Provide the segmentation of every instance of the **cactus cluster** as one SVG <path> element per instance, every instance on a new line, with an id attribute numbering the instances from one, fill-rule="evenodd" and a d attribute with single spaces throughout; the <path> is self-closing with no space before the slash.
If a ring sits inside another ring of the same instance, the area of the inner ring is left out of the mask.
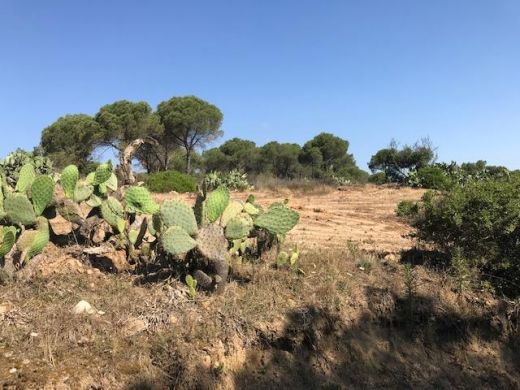
<path id="1" fill-rule="evenodd" d="M 84 245 L 112 245 L 115 249 L 125 249 L 130 262 L 140 264 L 159 258 L 185 264 L 183 269 L 192 271 L 191 287 L 222 291 L 227 281 L 231 257 L 244 255 L 255 247 L 260 248 L 260 241 L 267 237 L 275 237 L 286 234 L 298 223 L 299 215 L 284 204 L 275 204 L 265 211 L 255 201 L 251 195 L 245 202 L 231 199 L 229 190 L 222 186 L 211 192 L 201 191 L 193 208 L 182 200 L 166 200 L 159 206 L 146 188 L 137 186 L 120 189 L 111 162 L 98 165 L 96 170 L 82 179 L 76 166 L 71 165 L 64 168 L 56 181 L 51 176 L 40 174 L 30 163 L 19 170 L 18 180 L 10 185 L 0 176 L 0 257 L 17 255 L 22 265 L 41 252 L 50 240 L 58 236 L 52 229 L 54 218 L 60 217 L 70 222 L 72 231 L 64 237 Z"/>

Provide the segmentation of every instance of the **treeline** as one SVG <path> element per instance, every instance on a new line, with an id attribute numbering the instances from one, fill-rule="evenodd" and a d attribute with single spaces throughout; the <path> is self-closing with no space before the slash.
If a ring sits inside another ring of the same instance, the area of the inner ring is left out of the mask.
<path id="1" fill-rule="evenodd" d="M 266 174 L 281 178 L 310 178 L 314 179 L 335 178 L 354 181 L 367 181 L 368 173 L 358 168 L 352 155 L 348 153 L 349 141 L 327 133 L 321 133 L 301 146 L 295 143 L 281 143 L 274 141 L 259 147 L 252 141 L 235 138 L 225 142 L 220 146 L 200 153 L 204 146 L 222 136 L 221 126 L 224 115 L 217 107 L 195 96 L 172 98 L 159 104 L 154 112 L 147 102 L 118 101 L 104 106 L 93 116 L 78 114 L 64 116 L 43 130 L 40 145 L 42 153 L 51 158 L 57 168 L 76 163 L 83 171 L 87 170 L 96 152 L 103 148 L 111 148 L 121 157 L 127 147 L 139 138 L 142 143 L 133 156 L 147 173 L 170 170 L 184 171 L 188 173 L 197 172 L 227 171 L 238 169 L 249 174 Z"/>

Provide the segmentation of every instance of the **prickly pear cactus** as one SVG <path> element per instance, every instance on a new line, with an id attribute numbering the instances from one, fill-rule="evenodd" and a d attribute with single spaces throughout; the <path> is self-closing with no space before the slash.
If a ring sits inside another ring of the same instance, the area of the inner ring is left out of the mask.
<path id="1" fill-rule="evenodd" d="M 167 227 L 178 226 L 182 228 L 190 235 L 196 234 L 198 230 L 197 223 L 193 209 L 184 202 L 175 200 L 165 200 L 161 206 L 160 213 L 162 221 Z"/>
<path id="2" fill-rule="evenodd" d="M 206 201 L 205 195 L 199 193 L 197 196 L 195 204 L 193 208 L 197 223 L 198 227 L 202 227 L 207 225 L 208 222 L 205 209 L 205 199 Z"/>
<path id="3" fill-rule="evenodd" d="M 265 212 L 257 217 L 254 223 L 257 227 L 263 228 L 274 234 L 286 234 L 295 227 L 299 220 L 299 215 L 298 213 L 282 204 L 274 204 Z"/>
<path id="4" fill-rule="evenodd" d="M 223 213 L 220 222 L 221 226 L 225 227 L 229 223 L 228 222 L 241 213 L 244 208 L 244 204 L 241 202 L 237 200 L 231 200 L 226 208 Z"/>
<path id="5" fill-rule="evenodd" d="M 202 229 L 201 228 L 197 237 L 197 248 L 203 256 L 211 260 L 224 260 L 227 251 L 228 243 L 224 235 L 224 231 L 221 226 L 214 224 L 210 224 Z"/>
<path id="6" fill-rule="evenodd" d="M 126 210 L 130 213 L 137 213 L 154 214 L 159 211 L 159 207 L 152 198 L 151 194 L 146 188 L 142 187 L 131 187 L 126 190 L 125 194 Z"/>
<path id="7" fill-rule="evenodd" d="M 54 188 L 55 184 L 53 179 L 50 176 L 44 175 L 37 177 L 34 181 L 31 187 L 31 198 L 34 208 L 34 210 L 37 216 L 40 216 L 45 210 L 53 201 Z"/>
<path id="8" fill-rule="evenodd" d="M 108 181 L 113 173 L 113 169 L 111 161 L 106 162 L 108 163 L 101 164 L 97 167 L 94 175 L 93 182 L 94 185 L 99 185 L 104 183 Z"/>
<path id="9" fill-rule="evenodd" d="M 222 214 L 228 205 L 230 198 L 229 190 L 224 187 L 219 187 L 214 191 L 209 194 L 205 203 L 205 208 L 207 217 L 210 222 L 215 222 Z"/>
<path id="10" fill-rule="evenodd" d="M 62 172 L 60 178 L 60 182 L 64 192 L 65 196 L 70 199 L 74 198 L 75 190 L 76 190 L 76 186 L 79 180 L 79 171 L 77 165 L 70 165 L 65 167 Z"/>
<path id="11" fill-rule="evenodd" d="M 0 258 L 5 256 L 10 252 L 16 241 L 16 228 L 11 226 L 4 226 L 0 231 Z"/>
<path id="12" fill-rule="evenodd" d="M 61 199 L 57 204 L 56 209 L 59 214 L 66 220 L 72 223 L 80 225 L 83 223 L 84 219 L 80 208 L 78 204 L 69 199 Z"/>
<path id="13" fill-rule="evenodd" d="M 116 191 L 118 187 L 118 181 L 116 175 L 112 173 L 108 180 L 104 183 L 100 183 L 98 189 L 101 194 L 104 195 L 108 194 L 109 190 L 114 191 Z"/>
<path id="14" fill-rule="evenodd" d="M 22 167 L 20 171 L 18 180 L 16 184 L 16 191 L 21 193 L 25 193 L 31 186 L 36 176 L 35 170 L 33 164 L 27 164 Z"/>
<path id="15" fill-rule="evenodd" d="M 197 245 L 196 241 L 185 231 L 181 228 L 177 226 L 172 226 L 163 233 L 161 237 L 161 244 L 163 248 L 168 254 L 173 255 L 177 255 L 189 252 L 191 250 Z"/>
<path id="16" fill-rule="evenodd" d="M 254 216 L 258 215 L 260 212 L 259 208 L 256 207 L 256 206 L 249 202 L 246 202 L 244 206 L 244 211 L 249 214 L 249 215 Z"/>
<path id="17" fill-rule="evenodd" d="M 32 225 L 36 222 L 36 215 L 34 211 L 33 207 L 30 201 L 27 196 L 22 194 L 16 193 L 12 193 L 7 195 L 5 199 L 4 204 L 5 211 L 9 220 L 14 224 L 23 225 L 27 226 Z"/>
<path id="18" fill-rule="evenodd" d="M 247 237 L 253 228 L 253 221 L 250 215 L 246 213 L 241 213 L 229 221 L 225 229 L 225 235 L 227 239 L 231 240 L 242 239 Z"/>
<path id="19" fill-rule="evenodd" d="M 72 197 L 75 202 L 80 203 L 88 199 L 92 196 L 93 192 L 93 186 L 82 182 L 77 182 L 73 193 L 73 197 Z"/>
<path id="20" fill-rule="evenodd" d="M 16 244 L 18 249 L 22 254 L 21 258 L 23 262 L 26 262 L 38 254 L 41 253 L 49 241 L 50 236 L 49 233 L 49 227 L 47 219 L 43 217 L 38 217 L 36 230 L 28 230 L 24 231 L 18 240 Z"/>
<path id="21" fill-rule="evenodd" d="M 120 202 L 116 199 L 112 197 L 108 197 L 101 205 L 101 213 L 105 221 L 113 228 L 118 230 L 118 232 L 123 232 L 125 227 L 124 209 Z"/>

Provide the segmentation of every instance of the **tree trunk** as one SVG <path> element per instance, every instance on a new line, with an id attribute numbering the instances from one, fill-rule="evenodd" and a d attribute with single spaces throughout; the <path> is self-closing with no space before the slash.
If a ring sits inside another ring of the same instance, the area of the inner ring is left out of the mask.
<path id="1" fill-rule="evenodd" d="M 191 150 L 187 149 L 186 150 L 186 172 L 187 174 L 191 174 Z"/>
<path id="2" fill-rule="evenodd" d="M 134 155 L 141 146 L 146 143 L 155 144 L 156 141 L 149 139 L 136 139 L 127 146 L 120 155 L 120 159 L 118 173 L 120 185 L 130 185 L 134 184 L 136 180 L 133 172 L 131 163 Z"/>

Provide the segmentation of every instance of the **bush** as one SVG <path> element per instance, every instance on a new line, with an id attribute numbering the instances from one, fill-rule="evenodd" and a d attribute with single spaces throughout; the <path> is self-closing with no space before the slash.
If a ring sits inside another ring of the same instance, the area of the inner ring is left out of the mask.
<path id="1" fill-rule="evenodd" d="M 211 190 L 215 189 L 220 186 L 224 186 L 230 190 L 249 190 L 251 186 L 247 178 L 247 174 L 240 171 L 236 169 L 234 169 L 227 173 L 215 172 L 211 172 L 206 175 L 203 180 L 203 184 L 207 190 Z"/>
<path id="2" fill-rule="evenodd" d="M 197 186 L 196 183 L 196 179 L 192 176 L 175 171 L 163 171 L 150 174 L 145 177 L 145 186 L 152 192 L 164 193 L 166 192 L 175 191 L 180 193 L 196 191 Z"/>
<path id="3" fill-rule="evenodd" d="M 396 211 L 395 211 L 397 216 L 407 218 L 411 217 L 417 214 L 418 210 L 418 206 L 416 202 L 411 201 L 407 200 L 402 200 L 397 206 Z"/>
<path id="4" fill-rule="evenodd" d="M 452 181 L 445 172 L 441 168 L 432 166 L 422 168 L 417 171 L 417 180 L 418 186 L 424 188 L 441 190 L 445 190 L 449 189 L 452 185 Z"/>
<path id="5" fill-rule="evenodd" d="M 368 182 L 373 184 L 380 185 L 387 183 L 387 178 L 385 173 L 383 172 L 378 172 L 374 174 L 373 174 L 368 177 Z"/>
<path id="6" fill-rule="evenodd" d="M 444 194 L 428 192 L 423 196 L 420 208 L 413 223 L 417 230 L 418 239 L 433 243 L 444 253 L 449 254 L 459 251 L 459 255 L 467 259 L 471 267 L 475 267 L 480 271 L 483 278 L 488 278 L 490 283 L 504 293 L 514 296 L 520 296 L 520 183 L 494 180 L 472 181 L 463 186 L 456 186 Z"/>

